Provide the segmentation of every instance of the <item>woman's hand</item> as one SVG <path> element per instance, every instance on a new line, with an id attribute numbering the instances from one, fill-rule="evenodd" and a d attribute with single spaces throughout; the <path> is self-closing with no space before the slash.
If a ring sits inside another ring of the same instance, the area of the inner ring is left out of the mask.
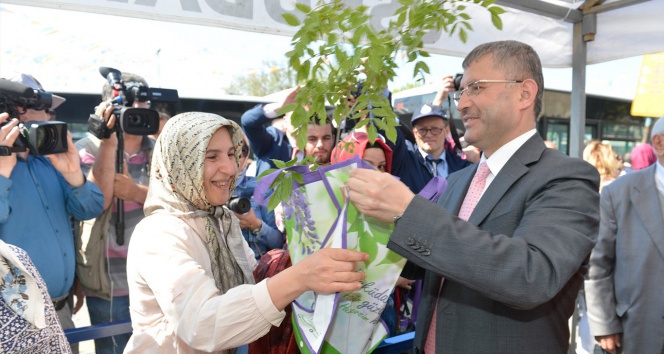
<path id="1" fill-rule="evenodd" d="M 356 262 L 364 262 L 369 258 L 368 254 L 357 251 L 333 248 L 324 248 L 313 253 L 291 267 L 286 269 L 268 280 L 268 290 L 271 296 L 273 303 L 277 309 L 282 310 L 305 291 L 312 291 L 323 294 L 352 291 L 360 289 L 362 285 L 360 281 L 366 278 L 366 274 L 357 271 Z"/>

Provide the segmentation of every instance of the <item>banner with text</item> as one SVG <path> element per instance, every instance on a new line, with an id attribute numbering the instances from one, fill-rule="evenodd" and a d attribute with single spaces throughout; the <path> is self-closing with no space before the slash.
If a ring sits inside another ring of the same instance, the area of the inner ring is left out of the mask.
<path id="1" fill-rule="evenodd" d="M 295 2 L 312 6 L 316 4 L 318 0 L 109 0 L 0 0 L 0 2 L 26 6 L 35 6 L 84 12 L 105 14 L 161 21 L 177 22 L 205 26 L 213 26 L 253 32 L 292 36 L 299 28 L 288 26 L 281 15 L 287 12 L 302 18 L 302 13 L 295 9 Z M 509 39 L 517 39 L 530 44 L 537 50 L 545 66 L 561 67 L 571 65 L 571 45 L 570 24 L 558 20 L 504 7 L 508 11 L 501 16 L 504 25 L 503 31 L 496 29 L 491 22 L 490 13 L 483 8 L 470 2 L 464 4 L 471 19 L 473 30 L 469 35 L 466 43 L 461 42 L 457 35 L 451 36 L 443 32 L 431 32 L 424 37 L 425 48 L 432 53 L 463 57 L 477 45 L 490 41 Z M 349 6 L 365 5 L 372 16 L 371 24 L 377 29 L 385 29 L 396 10 L 400 5 L 398 0 L 345 0 Z"/>

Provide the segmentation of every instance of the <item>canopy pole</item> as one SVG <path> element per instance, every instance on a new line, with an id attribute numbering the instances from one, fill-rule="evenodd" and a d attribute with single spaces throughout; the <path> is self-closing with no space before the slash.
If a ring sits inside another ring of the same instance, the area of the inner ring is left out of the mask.
<path id="1" fill-rule="evenodd" d="M 582 22 L 574 23 L 573 34 L 572 83 L 571 102 L 570 134 L 569 139 L 569 156 L 581 158 L 584 146 L 584 140 L 586 116 L 586 72 L 587 46 L 583 36 Z"/>

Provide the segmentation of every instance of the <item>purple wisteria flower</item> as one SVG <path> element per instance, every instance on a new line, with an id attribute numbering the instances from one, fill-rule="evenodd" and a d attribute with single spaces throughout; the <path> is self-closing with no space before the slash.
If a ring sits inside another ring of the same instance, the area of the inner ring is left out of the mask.
<path id="1" fill-rule="evenodd" d="M 293 220 L 295 223 L 295 231 L 299 233 L 300 237 L 299 243 L 300 243 L 302 254 L 310 254 L 319 249 L 322 245 L 321 241 L 316 231 L 314 220 L 311 219 L 311 212 L 309 206 L 310 205 L 305 195 L 298 189 L 293 190 L 290 198 L 287 199 L 283 204 L 284 218 L 287 220 Z"/>

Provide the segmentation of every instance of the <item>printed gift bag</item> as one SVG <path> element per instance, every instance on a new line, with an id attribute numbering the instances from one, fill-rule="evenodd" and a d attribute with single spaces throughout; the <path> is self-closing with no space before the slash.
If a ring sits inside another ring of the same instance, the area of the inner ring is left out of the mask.
<path id="1" fill-rule="evenodd" d="M 265 193 L 278 174 L 293 171 L 302 173 L 302 184 L 294 182 L 292 195 L 282 202 L 289 252 L 294 265 L 308 255 L 324 247 L 331 247 L 358 250 L 369 254 L 369 259 L 356 267 L 367 274 L 362 287 L 359 291 L 323 295 L 308 291 L 297 298 L 292 304 L 294 332 L 301 353 L 370 353 L 387 337 L 388 331 L 380 316 L 393 289 L 406 260 L 386 247 L 394 226 L 390 223 L 385 223 L 360 213 L 346 198 L 345 184 L 353 168 L 374 168 L 357 157 L 345 161 L 308 172 L 307 166 L 295 166 L 282 169 L 262 178 L 254 196 L 256 200 L 265 204 Z M 445 181 L 440 179 L 435 187 L 438 194 L 444 189 Z"/>

